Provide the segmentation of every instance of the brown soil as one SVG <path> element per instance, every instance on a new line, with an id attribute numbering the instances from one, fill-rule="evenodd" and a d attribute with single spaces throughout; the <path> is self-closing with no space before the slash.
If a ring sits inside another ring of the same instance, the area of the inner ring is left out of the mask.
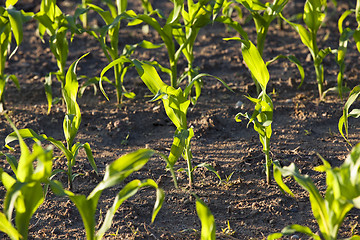
<path id="1" fill-rule="evenodd" d="M 224 25 L 214 24 L 201 29 L 196 46 L 196 65 L 204 72 L 221 77 L 233 89 L 233 93 L 211 78 L 207 78 L 198 104 L 188 112 L 188 124 L 194 128 L 195 136 L 192 141 L 193 165 L 205 162 L 211 164 L 223 178 L 234 172 L 229 184 L 219 184 L 216 175 L 200 167 L 194 172 L 195 182 L 192 190 L 206 202 L 215 218 L 217 227 L 216 233 L 219 239 L 262 239 L 290 224 L 303 224 L 317 232 L 318 228 L 312 213 L 307 193 L 292 180 L 286 180 L 296 194 L 296 199 L 284 195 L 275 184 L 268 186 L 265 180 L 263 152 L 257 134 L 251 126 L 247 128 L 247 122 L 235 123 L 234 116 L 239 112 L 252 111 L 253 106 L 244 95 L 255 93 L 251 77 L 242 60 L 239 42 L 224 42 L 222 38 L 236 36 L 235 31 L 225 31 Z M 344 103 L 335 95 L 328 95 L 324 101 L 319 102 L 314 70 L 307 48 L 302 44 L 297 34 L 287 25 L 280 31 L 274 23 L 269 30 L 264 56 L 266 61 L 279 54 L 293 54 L 302 62 L 306 75 L 303 86 L 298 89 L 300 77 L 295 66 L 284 60 L 279 61 L 269 67 L 271 78 L 268 89 L 272 94 L 274 105 L 273 135 L 271 139 L 271 157 L 285 165 L 295 163 L 303 174 L 309 174 L 319 189 L 326 190 L 325 176 L 312 169 L 322 163 L 315 153 L 320 154 L 334 166 L 339 166 L 351 149 L 339 133 L 337 127 Z M 110 97 L 109 103 L 100 92 L 95 96 L 90 88 L 79 101 L 83 117 L 77 141 L 90 144 L 102 177 L 105 166 L 124 154 L 140 148 L 151 148 L 165 154 L 169 153 L 175 128 L 166 115 L 160 102 L 148 102 L 149 98 L 143 96 L 150 93 L 132 69 L 125 79 L 126 88 L 136 93 L 137 97 L 131 100 L 125 100 L 123 109 L 117 110 L 115 106 L 115 90 L 107 84 L 105 89 Z M 145 189 L 123 204 L 115 216 L 112 227 L 104 237 L 110 239 L 198 239 L 201 227 L 195 208 L 195 201 L 188 192 L 186 173 L 178 172 L 180 189 L 175 189 L 169 172 L 165 170 L 166 163 L 158 157 L 153 157 L 145 167 L 134 173 L 126 180 L 151 178 L 158 182 L 166 194 L 165 202 L 154 223 L 150 224 L 155 192 L 150 189 Z M 7 84 L 6 101 L 10 116 L 18 129 L 29 128 L 57 139 L 64 139 L 62 131 L 64 108 L 60 103 L 54 106 L 50 114 L 46 115 L 47 107 L 43 84 L 45 74 L 57 70 L 56 62 L 46 43 L 42 43 L 35 33 L 36 23 L 31 21 L 25 25 L 24 41 L 15 56 L 7 62 L 6 74 L 17 74 L 21 87 L 20 93 L 11 82 Z M 34 215 L 29 228 L 30 239 L 85 239 L 85 233 L 81 218 L 74 204 L 67 199 L 58 197 L 50 191 L 46 200 Z M 70 46 L 68 65 L 85 53 L 91 53 L 79 63 L 77 71 L 79 75 L 98 76 L 107 62 L 97 42 L 87 35 L 76 36 Z M 331 16 L 319 33 L 320 47 L 337 48 L 339 36 L 336 22 L 342 11 L 355 7 L 343 1 L 336 9 L 331 5 L 329 9 Z M 76 193 L 88 194 L 98 183 L 85 156 L 82 152 L 73 171 L 84 174 L 76 178 L 74 189 Z M 360 74 L 359 56 L 354 43 L 349 42 L 345 83 L 350 87 L 356 85 Z M 120 32 L 121 46 L 146 39 L 158 43 L 162 41 L 154 31 L 144 36 L 140 28 L 123 28 Z M 338 67 L 332 55 L 324 59 L 326 88 L 336 86 Z M 156 60 L 167 65 L 167 51 L 163 50 L 138 50 L 133 58 Z M 351 236 L 351 229 L 359 220 L 359 210 L 352 209 L 345 220 L 339 235 L 343 238 Z M 122 185 L 104 192 L 99 203 L 99 215 L 104 215 Z M 350 119 L 350 142 L 356 144 L 359 140 L 360 120 Z M 284 14 L 289 17 L 303 9 L 302 1 L 291 1 L 285 9 Z M 1 117 L 0 128 L 0 139 L 4 139 L 12 131 L 5 119 Z M 243 25 L 251 39 L 256 41 L 255 28 L 252 22 Z M 33 1 L 22 1 L 18 8 L 23 7 L 28 11 L 38 11 Z M 168 10 L 171 5 L 162 1 L 153 1 L 155 7 Z M 65 158 L 54 162 L 54 169 L 66 169 Z M 3 156 L 0 160 L 0 167 L 11 174 L 10 168 Z M 65 12 L 71 9 L 70 1 L 58 1 Z M 59 83 L 54 81 L 54 94 L 60 96 Z M 185 161 L 180 159 L 175 168 L 186 167 Z M 185 59 L 180 59 L 179 71 L 186 67 Z M 58 175 L 57 179 L 66 184 L 66 175 Z M 0 186 L 0 199 L 4 199 L 5 189 Z M 138 8 L 140 0 L 130 4 L 130 8 Z M 232 233 L 226 231 L 228 221 L 231 227 Z M 360 227 L 356 226 L 354 233 L 360 234 Z M 237 108 L 238 101 L 244 102 L 241 108 Z M 348 20 L 347 25 L 354 26 L 352 22 Z M 0 233 L 0 238 L 6 237 Z"/>

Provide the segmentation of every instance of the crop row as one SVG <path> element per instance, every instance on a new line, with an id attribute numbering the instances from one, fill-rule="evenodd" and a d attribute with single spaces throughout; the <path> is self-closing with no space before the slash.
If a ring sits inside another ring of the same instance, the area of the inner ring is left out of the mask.
<path id="1" fill-rule="evenodd" d="M 271 23 L 276 19 L 291 26 L 299 35 L 301 41 L 308 49 L 313 61 L 320 101 L 326 96 L 327 91 L 337 91 L 341 99 L 347 90 L 343 83 L 348 42 L 353 38 L 360 52 L 360 0 L 357 0 L 356 9 L 344 11 L 338 22 L 340 36 L 338 49 L 325 48 L 319 50 L 317 33 L 324 21 L 327 9 L 327 0 L 306 0 L 302 17 L 304 24 L 295 23 L 281 14 L 289 0 L 277 0 L 265 3 L 254 0 L 239 0 L 233 1 L 221 0 L 211 1 L 173 0 L 173 9 L 168 16 L 158 9 L 154 9 L 148 0 L 142 0 L 143 12 L 139 13 L 128 9 L 128 2 L 123 0 L 103 0 L 98 6 L 87 0 L 76 8 L 73 15 L 64 14 L 54 0 L 43 0 L 37 14 L 16 9 L 17 0 L 7 0 L 4 7 L 0 7 L 0 109 L 14 130 L 5 140 L 6 146 L 16 140 L 20 143 L 21 155 L 19 159 L 8 153 L 0 152 L 11 166 L 12 174 L 0 169 L 0 179 L 6 189 L 3 210 L 0 214 L 0 229 L 13 239 L 27 239 L 29 223 L 34 213 L 44 201 L 49 188 L 57 195 L 66 196 L 74 203 L 80 212 L 88 239 L 101 239 L 110 227 L 114 216 L 122 203 L 143 187 L 152 187 L 156 189 L 156 201 L 152 217 L 153 222 L 164 201 L 164 191 L 151 179 L 131 181 L 120 190 L 98 229 L 95 217 L 98 202 L 103 190 L 119 184 L 132 173 L 142 168 L 153 154 L 157 154 L 165 161 L 173 179 L 174 187 L 179 188 L 175 176 L 176 164 L 181 157 L 187 162 L 186 172 L 191 190 L 194 180 L 193 174 L 196 168 L 203 167 L 211 171 L 222 181 L 219 175 L 211 165 L 204 163 L 194 166 L 192 160 L 191 141 L 194 136 L 194 129 L 188 125 L 187 114 L 190 106 L 195 105 L 201 94 L 204 76 L 215 78 L 232 92 L 231 88 L 220 78 L 203 72 L 194 64 L 194 48 L 200 28 L 218 21 L 234 29 L 239 36 L 223 40 L 240 42 L 243 59 L 250 72 L 257 89 L 256 96 L 247 96 L 254 106 L 253 113 L 240 113 L 235 116 L 236 121 L 248 120 L 258 134 L 263 148 L 267 185 L 274 179 L 282 191 L 295 196 L 282 179 L 291 175 L 308 193 L 313 212 L 323 239 L 337 239 L 339 229 L 346 215 L 353 207 L 360 208 L 360 144 L 354 148 L 347 159 L 340 167 L 332 168 L 326 160 L 316 170 L 327 173 L 327 189 L 324 198 L 308 176 L 301 174 L 294 164 L 286 167 L 271 159 L 270 154 L 274 104 L 266 89 L 270 80 L 268 65 L 273 64 L 280 58 L 284 58 L 296 64 L 303 82 L 305 78 L 302 63 L 293 55 L 280 55 L 268 61 L 263 59 L 267 33 Z M 73 182 L 77 175 L 72 172 L 79 151 L 83 149 L 92 168 L 98 174 L 98 169 L 89 144 L 75 141 L 81 122 L 81 111 L 77 99 L 79 95 L 79 78 L 76 72 L 78 62 L 88 54 L 82 56 L 68 67 L 66 65 L 71 41 L 75 35 L 85 33 L 97 40 L 108 62 L 99 77 L 80 76 L 87 79 L 83 87 L 96 84 L 108 100 L 108 96 L 103 86 L 104 82 L 111 84 L 116 90 L 117 108 L 122 109 L 123 97 L 134 98 L 134 93 L 126 91 L 123 83 L 129 68 L 135 68 L 141 79 L 153 95 L 152 101 L 161 101 L 167 115 L 176 128 L 169 155 L 146 149 L 142 149 L 123 156 L 107 166 L 103 179 L 87 196 L 73 192 Z M 16 129 L 6 114 L 6 102 L 4 93 L 7 81 L 12 80 L 18 88 L 19 82 L 15 75 L 5 75 L 5 63 L 16 51 L 23 39 L 23 25 L 31 19 L 37 20 L 39 36 L 43 39 L 47 35 L 50 49 L 56 60 L 58 71 L 46 75 L 45 86 L 49 114 L 54 102 L 51 83 L 54 77 L 61 85 L 62 101 L 66 109 L 63 124 L 64 141 L 42 134 L 38 134 L 31 129 Z M 144 30 L 151 29 L 157 32 L 162 40 L 160 45 L 145 40 L 119 49 L 119 30 L 125 23 L 128 27 L 142 24 Z M 196 209 L 202 224 L 201 239 L 214 239 L 216 230 L 214 217 L 204 202 L 195 195 Z M 360 94 L 360 86 L 356 86 L 350 93 L 339 122 L 339 131 L 346 140 L 348 132 L 348 117 L 360 117 L 360 109 L 349 110 Z M 324 73 L 323 58 L 333 53 L 339 68 L 336 88 L 324 90 Z M 138 48 L 154 49 L 166 47 L 168 64 L 134 59 L 132 55 Z M 255 23 L 257 36 L 256 45 L 250 41 L 241 24 L 233 19 L 233 10 L 241 15 L 243 10 L 248 10 L 251 18 Z M 317 240 L 322 238 L 307 227 L 294 224 L 286 227 L 281 232 L 270 235 L 267 239 L 276 239 L 295 232 L 302 232 Z M 53 169 L 54 153 L 52 147 L 58 148 L 67 162 L 67 169 Z M 88 25 L 88 13 L 99 15 L 105 23 L 102 27 Z M 358 25 L 357 29 L 343 28 L 343 21 L 353 13 Z M 53 178 L 60 173 L 66 173 L 68 181 L 67 187 Z M 180 72 L 178 65 L 180 57 L 186 58 L 187 68 Z M 31 151 L 24 142 L 25 137 L 35 141 Z M 162 80 L 158 70 L 169 76 L 169 84 Z M 106 75 L 111 68 L 115 79 L 109 79 Z M 50 143 L 51 147 L 42 147 L 43 142 Z M 13 38 L 16 44 L 15 49 L 11 50 Z M 359 235 L 351 239 L 360 239 Z M 15 221 L 12 216 L 15 211 Z"/>

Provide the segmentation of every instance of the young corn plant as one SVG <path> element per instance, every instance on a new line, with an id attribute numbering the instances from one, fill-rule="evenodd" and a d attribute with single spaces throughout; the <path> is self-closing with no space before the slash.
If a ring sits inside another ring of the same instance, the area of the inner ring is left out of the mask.
<path id="1" fill-rule="evenodd" d="M 317 33 L 321 26 L 325 18 L 327 6 L 327 0 L 308 0 L 305 2 L 304 9 L 303 20 L 307 27 L 307 29 L 300 24 L 293 23 L 285 18 L 280 14 L 280 15 L 287 23 L 291 25 L 294 29 L 300 36 L 302 43 L 308 48 L 310 53 L 312 57 L 315 70 L 318 87 L 319 97 L 320 101 L 323 97 L 324 91 L 324 70 L 322 62 L 325 57 L 330 53 L 334 53 L 330 47 L 323 49 L 319 50 L 317 43 Z"/>
<path id="2" fill-rule="evenodd" d="M 87 32 L 92 36 L 99 42 L 102 49 L 108 61 L 111 62 L 117 59 L 121 56 L 119 52 L 119 32 L 121 23 L 124 19 L 129 17 L 126 13 L 127 4 L 127 0 L 121 0 L 116 2 L 110 1 L 105 1 L 106 4 L 109 10 L 105 10 L 93 4 L 87 4 L 87 8 L 94 11 L 99 14 L 104 21 L 106 25 L 98 29 L 88 29 Z M 127 70 L 121 63 L 114 66 L 114 82 L 108 81 L 116 88 L 116 95 L 117 105 L 120 109 L 122 104 L 123 95 L 128 96 L 126 91 L 123 86 L 123 80 Z M 109 99 L 103 88 L 101 80 L 100 82 L 100 88 L 106 98 Z M 109 43 L 107 43 L 107 39 L 109 39 Z"/>
<path id="3" fill-rule="evenodd" d="M 184 23 L 180 22 L 180 17 L 173 23 L 176 23 L 173 28 L 173 34 L 176 41 L 179 46 L 179 50 L 181 50 L 187 61 L 188 65 L 186 72 L 188 83 L 191 83 L 194 77 L 198 75 L 199 73 L 197 69 L 194 65 L 194 45 L 198 35 L 200 29 L 207 25 L 211 23 L 212 6 L 206 1 L 200 1 L 195 4 L 193 0 L 188 0 L 186 6 L 183 2 L 181 5 L 183 6 L 175 6 L 176 7 L 181 7 L 181 18 Z M 195 92 L 195 96 L 191 97 L 192 104 L 195 105 L 201 93 L 202 79 L 200 79 L 194 82 Z M 181 78 L 177 81 L 180 82 Z M 176 5 L 179 3 L 174 3 Z"/>
<path id="4" fill-rule="evenodd" d="M 263 147 L 263 151 L 265 155 L 265 160 L 266 178 L 267 184 L 271 184 L 270 168 L 272 164 L 272 160 L 270 157 L 270 140 L 272 133 L 272 128 L 271 126 L 273 118 L 273 104 L 271 98 L 267 95 L 266 90 L 267 84 L 270 78 L 270 76 L 266 66 L 259 52 L 253 43 L 250 41 L 238 38 L 225 39 L 228 40 L 236 40 L 241 41 L 242 45 L 242 52 L 243 58 L 250 71 L 258 83 L 262 90 L 260 94 L 255 98 L 248 96 L 248 98 L 255 106 L 254 111 L 251 115 L 247 113 L 238 113 L 235 118 L 237 122 L 242 122 L 241 117 L 248 119 L 248 124 L 253 123 L 255 132 L 258 132 L 261 143 Z"/>
<path id="5" fill-rule="evenodd" d="M 336 61 L 339 66 L 339 72 L 337 78 L 337 82 L 339 95 L 342 100 L 343 94 L 343 81 L 345 69 L 345 59 L 347 51 L 347 47 L 348 43 L 352 36 L 355 41 L 358 50 L 360 53 L 360 0 L 357 0 L 355 9 L 345 11 L 341 16 L 338 21 L 338 27 L 340 35 L 339 46 L 336 56 Z M 356 29 L 345 28 L 344 30 L 343 26 L 343 22 L 351 13 L 355 13 L 355 17 L 358 25 Z"/>
<path id="6" fill-rule="evenodd" d="M 339 167 L 332 168 L 328 162 L 322 159 L 323 165 L 316 167 L 316 170 L 320 172 L 326 172 L 326 180 L 327 188 L 324 198 L 316 187 L 311 179 L 308 175 L 302 175 L 293 163 L 287 167 L 281 167 L 275 164 L 274 167 L 274 176 L 279 186 L 290 195 L 294 196 L 291 190 L 283 183 L 282 177 L 293 177 L 295 181 L 309 193 L 309 198 L 313 214 L 318 224 L 321 236 L 314 233 L 307 227 L 295 224 L 285 227 L 280 233 L 276 233 L 269 236 L 267 240 L 277 239 L 283 236 L 299 232 L 306 234 L 316 240 L 334 240 L 338 239 L 338 232 L 348 212 L 353 208 L 360 208 L 360 145 L 358 144 L 353 149 L 343 164 Z M 360 236 L 354 234 L 350 239 L 359 239 Z"/>
<path id="7" fill-rule="evenodd" d="M 25 13 L 21 11 L 16 10 L 13 5 L 15 5 L 17 1 L 11 1 L 7 0 L 5 4 L 6 8 L 0 6 L 0 112 L 3 112 L 5 109 L 5 102 L 4 95 L 5 87 L 6 83 L 9 79 L 13 81 L 17 88 L 20 89 L 19 83 L 17 77 L 14 75 L 5 75 L 5 63 L 8 56 L 11 57 L 17 50 L 22 41 L 23 37 L 23 23 L 28 20 L 29 20 L 31 13 Z M 10 51 L 11 42 L 13 37 L 14 37 L 17 46 L 14 50 Z"/>
<path id="8" fill-rule="evenodd" d="M 162 100 L 166 113 L 170 119 L 177 128 L 174 135 L 174 139 L 171 148 L 169 157 L 167 158 L 168 166 L 172 174 L 175 186 L 177 188 L 177 181 L 173 169 L 175 164 L 182 154 L 187 163 L 187 171 L 189 179 L 189 185 L 191 188 L 193 181 L 193 169 L 191 161 L 192 160 L 191 145 L 191 139 L 194 135 L 193 129 L 187 127 L 187 111 L 190 104 L 188 97 L 192 86 L 188 86 L 183 92 L 180 88 L 176 89 L 164 83 L 153 66 L 136 60 L 134 60 L 134 64 L 142 80 L 155 96 L 151 101 Z"/>
<path id="9" fill-rule="evenodd" d="M 250 12 L 255 24 L 257 36 L 257 48 L 261 56 L 263 56 L 263 54 L 266 38 L 270 24 L 276 19 L 288 2 L 288 0 L 274 0 L 272 3 L 268 2 L 265 5 L 258 0 L 239 0 L 239 2 Z"/>
<path id="10" fill-rule="evenodd" d="M 96 225 L 97 227 L 95 216 L 99 200 L 103 190 L 113 187 L 121 183 L 132 173 L 142 168 L 148 161 L 150 157 L 154 154 L 154 150 L 145 149 L 141 149 L 134 152 L 124 155 L 106 167 L 104 178 L 91 192 L 88 196 L 80 194 L 76 194 L 68 190 L 64 190 L 60 182 L 52 181 L 50 186 L 57 195 L 68 196 L 70 199 L 76 206 L 82 218 L 86 233 L 86 238 L 89 240 L 97 240 L 102 239 L 106 231 L 110 229 L 114 215 L 124 201 L 136 194 L 138 190 L 148 187 L 152 187 L 156 189 L 156 202 L 155 202 L 151 221 L 153 222 L 163 203 L 164 199 L 164 193 L 162 189 L 158 187 L 156 183 L 152 179 L 140 180 L 133 180 L 125 185 L 117 194 L 112 206 L 108 209 L 105 217 L 103 221 L 99 220 L 100 227 L 96 232 Z"/>
<path id="11" fill-rule="evenodd" d="M 264 48 L 269 27 L 273 20 L 277 18 L 284 8 L 288 2 L 288 0 L 274 0 L 272 3 L 268 2 L 264 4 L 259 1 L 255 0 L 238 0 L 250 13 L 255 23 L 257 37 L 257 41 L 256 46 L 262 58 L 263 56 Z M 231 3 L 227 3 L 226 1 L 223 1 L 223 16 L 218 18 L 214 17 L 215 21 L 223 22 L 236 30 L 243 38 L 247 39 L 247 34 L 244 33 L 243 29 L 232 20 L 231 17 L 226 14 L 224 14 Z M 299 88 L 302 84 L 305 76 L 303 67 L 302 67 L 300 62 L 295 56 L 291 55 L 288 56 L 284 55 L 280 55 L 266 62 L 266 65 L 272 64 L 272 63 L 281 58 L 284 58 L 295 64 L 296 64 L 301 76 L 301 82 Z M 259 94 L 262 89 L 254 76 L 253 79 L 257 89 L 257 94 Z M 219 5 L 215 5 L 214 9 L 216 8 L 217 12 L 213 16 L 217 16 L 221 8 L 220 2 Z"/>
<path id="12" fill-rule="evenodd" d="M 31 138 L 37 141 L 42 141 L 47 140 L 60 149 L 67 159 L 67 171 L 65 171 L 68 177 L 68 185 L 69 189 L 73 189 L 73 180 L 79 174 L 73 174 L 72 169 L 76 162 L 76 158 L 80 149 L 84 148 L 85 151 L 90 164 L 97 174 L 97 167 L 94 160 L 90 146 L 88 143 L 82 144 L 78 142 L 74 143 L 75 138 L 79 129 L 81 121 L 81 113 L 80 108 L 77 102 L 78 88 L 79 86 L 76 73 L 76 67 L 81 58 L 86 57 L 87 53 L 70 65 L 65 78 L 63 89 L 62 89 L 67 111 L 63 123 L 63 129 L 66 142 L 66 147 L 62 142 L 51 137 L 48 137 L 44 134 L 39 135 L 31 129 L 22 129 L 18 131 L 23 138 Z M 18 139 L 17 134 L 13 133 L 5 138 L 6 144 Z"/>
<path id="13" fill-rule="evenodd" d="M 135 16 L 136 20 L 129 24 L 132 25 L 145 23 L 152 27 L 160 36 L 167 49 L 170 68 L 161 67 L 162 70 L 170 75 L 170 85 L 175 88 L 177 88 L 179 84 L 184 78 L 188 78 L 188 83 L 192 82 L 193 78 L 199 74 L 194 64 L 194 46 L 199 30 L 206 25 L 211 23 L 212 4 L 207 3 L 210 1 L 198 1 L 196 4 L 193 0 L 188 0 L 186 3 L 182 0 L 175 0 L 173 10 L 167 18 L 160 13 L 158 9 L 148 14 L 139 14 Z M 184 55 L 188 63 L 188 67 L 185 73 L 186 77 L 178 77 L 178 62 L 182 53 Z M 193 85 L 195 88 L 195 96 L 191 99 L 195 104 L 201 92 L 201 77 Z M 151 16 L 156 14 L 160 18 L 159 20 Z M 161 20 L 166 20 L 165 24 L 161 26 Z"/>
<path id="14" fill-rule="evenodd" d="M 48 184 L 52 171 L 52 149 L 48 148 L 44 149 L 40 144 L 40 142 L 36 142 L 33 146 L 31 151 L 25 143 L 19 132 L 7 116 L 6 116 L 19 141 L 21 153 L 19 160 L 17 160 L 14 156 L 0 152 L 0 156 L 5 155 L 8 162 L 9 162 L 13 172 L 13 176 L 7 173 L 0 168 L 0 180 L 6 190 L 6 193 L 3 204 L 3 212 L 0 212 L 0 230 L 8 235 L 12 240 L 24 239 L 28 238 L 29 223 L 33 215 L 43 202 L 46 194 L 46 188 L 43 187 L 44 184 Z M 15 227 L 13 224 L 13 218 L 15 221 Z M 15 210 L 15 217 L 12 216 Z M 35 162 L 36 167 L 33 166 Z"/>
<path id="15" fill-rule="evenodd" d="M 359 85 L 355 87 L 354 87 L 351 92 L 350 91 L 349 97 L 344 106 L 343 110 L 343 114 L 339 120 L 338 125 L 339 132 L 341 133 L 342 137 L 346 140 L 349 145 L 351 145 L 348 139 L 348 128 L 349 130 L 348 118 L 351 117 L 359 118 L 360 116 L 360 109 L 352 109 L 350 112 L 350 109 L 352 105 L 358 98 L 360 94 L 360 85 Z"/>
<path id="16" fill-rule="evenodd" d="M 55 57 L 57 64 L 59 70 L 55 73 L 51 72 L 46 78 L 45 83 L 45 91 L 48 103 L 48 112 L 49 114 L 53 103 L 53 96 L 51 87 L 52 83 L 52 75 L 55 75 L 57 79 L 61 84 L 61 88 L 63 88 L 65 84 L 66 66 L 66 62 L 68 57 L 69 49 L 69 42 L 67 38 L 67 34 L 70 30 L 71 34 L 71 41 L 75 33 L 80 34 L 81 32 L 81 25 L 76 24 L 76 20 L 79 16 L 85 12 L 84 10 L 79 8 L 75 12 L 74 16 L 64 15 L 60 8 L 56 5 L 56 0 L 42 0 L 39 12 L 35 14 L 34 18 L 38 21 L 39 25 L 38 28 L 40 36 L 42 40 L 47 33 L 49 36 L 49 43 L 51 51 Z"/>

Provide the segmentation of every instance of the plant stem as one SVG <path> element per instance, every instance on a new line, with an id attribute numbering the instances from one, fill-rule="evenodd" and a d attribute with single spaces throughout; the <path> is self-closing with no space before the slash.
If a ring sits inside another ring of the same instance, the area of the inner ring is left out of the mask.
<path id="1" fill-rule="evenodd" d="M 117 104 L 118 108 L 121 108 L 122 102 L 122 94 L 123 96 L 122 89 L 121 72 L 121 65 L 119 64 L 114 66 L 114 68 L 115 84 L 117 100 Z"/>
<path id="2" fill-rule="evenodd" d="M 317 84 L 318 84 L 319 98 L 321 100 L 323 95 L 324 89 L 323 82 L 324 84 L 324 72 L 322 64 L 314 64 L 316 74 Z"/>
<path id="3" fill-rule="evenodd" d="M 170 75 L 171 79 L 171 86 L 175 88 L 179 87 L 176 85 L 178 85 L 177 82 L 177 63 L 174 61 L 170 60 L 171 76 Z"/>
<path id="4" fill-rule="evenodd" d="M 185 160 L 187 160 L 188 171 L 189 183 L 189 187 L 192 188 L 193 178 L 193 172 L 192 174 L 193 170 L 191 162 L 191 158 L 190 160 L 189 158 Z"/>
<path id="5" fill-rule="evenodd" d="M 269 154 L 270 150 L 269 152 L 270 139 L 265 136 L 264 138 L 263 136 L 263 141 L 264 145 L 263 147 L 263 151 L 265 155 L 265 165 L 266 179 L 267 185 L 270 185 L 271 183 L 270 168 L 272 164 L 272 161 Z"/>
<path id="6" fill-rule="evenodd" d="M 69 190 L 72 190 L 73 188 L 72 173 L 71 159 L 68 159 L 68 173 L 67 171 L 68 179 L 68 186 Z"/>
<path id="7" fill-rule="evenodd" d="M 266 169 L 266 177 L 267 185 L 271 185 L 270 169 L 271 165 L 271 160 L 269 155 L 269 151 L 268 151 L 266 152 L 265 153 Z"/>
<path id="8" fill-rule="evenodd" d="M 192 188 L 193 178 L 193 169 L 191 161 L 192 160 L 192 156 L 190 146 L 190 142 L 186 145 L 185 152 L 184 156 L 187 162 L 188 171 L 189 183 L 189 187 Z"/>

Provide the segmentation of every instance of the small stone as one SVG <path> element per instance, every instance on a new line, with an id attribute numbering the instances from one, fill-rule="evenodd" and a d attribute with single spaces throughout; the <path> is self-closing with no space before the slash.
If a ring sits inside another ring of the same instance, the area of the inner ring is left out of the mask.
<path id="1" fill-rule="evenodd" d="M 238 101 L 235 105 L 235 107 L 236 109 L 241 108 L 243 108 L 244 104 L 242 101 Z"/>
<path id="2" fill-rule="evenodd" d="M 297 235 L 292 235 L 290 239 L 292 240 L 299 239 L 301 238 Z"/>

